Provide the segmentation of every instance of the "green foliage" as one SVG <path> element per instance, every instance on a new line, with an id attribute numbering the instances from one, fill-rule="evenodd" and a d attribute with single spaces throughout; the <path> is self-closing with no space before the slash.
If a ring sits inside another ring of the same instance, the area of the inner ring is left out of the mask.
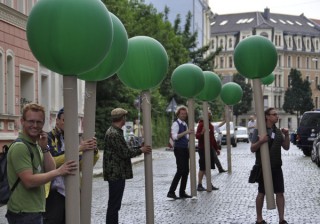
<path id="1" fill-rule="evenodd" d="M 170 128 L 168 120 L 169 120 L 169 117 L 164 115 L 159 115 L 155 117 L 157 118 L 156 119 L 152 119 L 152 136 L 153 146 L 156 147 L 160 147 L 168 144 L 170 133 Z"/>
<path id="2" fill-rule="evenodd" d="M 309 111 L 313 109 L 314 105 L 312 99 L 312 92 L 310 86 L 310 84 L 308 80 L 304 80 L 303 81 L 302 76 L 300 71 L 296 69 L 291 69 L 289 76 L 290 83 L 288 88 L 285 93 L 283 108 L 287 113 L 295 114 L 298 116 L 302 115 L 305 111 Z"/>

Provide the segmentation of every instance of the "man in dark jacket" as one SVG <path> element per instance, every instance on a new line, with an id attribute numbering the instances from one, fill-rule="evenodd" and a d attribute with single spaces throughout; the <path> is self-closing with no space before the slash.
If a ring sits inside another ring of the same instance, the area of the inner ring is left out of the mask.
<path id="1" fill-rule="evenodd" d="M 107 212 L 106 219 L 106 224 L 117 224 L 119 221 L 119 212 L 121 205 L 123 194 L 125 186 L 125 180 L 133 178 L 133 173 L 132 169 L 131 158 L 139 155 L 143 153 L 151 153 L 151 146 L 143 146 L 137 149 L 129 148 L 125 140 L 122 128 L 125 124 L 126 120 L 127 111 L 121 108 L 117 108 L 111 111 L 112 124 L 107 131 L 105 137 L 105 145 L 103 159 L 103 172 L 104 180 L 109 182 L 109 196 Z"/>
<path id="2" fill-rule="evenodd" d="M 271 169 L 273 182 L 274 193 L 276 194 L 276 202 L 279 215 L 279 224 L 288 224 L 284 219 L 284 209 L 285 205 L 284 192 L 284 181 L 282 169 L 281 147 L 286 150 L 289 150 L 290 145 L 288 128 L 282 128 L 281 130 L 274 125 L 278 122 L 279 118 L 277 111 L 273 108 L 268 108 L 265 112 L 265 118 L 266 122 L 267 134 L 263 136 L 259 136 L 257 129 L 255 129 L 253 135 L 251 148 L 251 152 L 255 152 L 256 156 L 256 164 L 261 166 L 261 159 L 260 148 L 262 144 L 268 142 L 270 158 Z M 256 224 L 266 224 L 262 217 L 262 210 L 264 201 L 265 191 L 264 186 L 263 175 L 261 175 L 258 184 L 258 194 L 256 198 L 256 207 L 257 219 Z"/>

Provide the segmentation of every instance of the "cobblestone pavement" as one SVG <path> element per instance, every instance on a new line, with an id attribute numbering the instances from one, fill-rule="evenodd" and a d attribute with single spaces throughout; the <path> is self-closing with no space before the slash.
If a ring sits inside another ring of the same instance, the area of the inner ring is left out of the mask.
<path id="1" fill-rule="evenodd" d="M 232 149 L 232 172 L 219 174 L 216 170 L 212 170 L 212 180 L 214 185 L 220 188 L 218 191 L 206 192 L 197 192 L 197 199 L 188 199 L 171 201 L 166 196 L 176 169 L 175 159 L 172 151 L 167 151 L 163 149 L 154 150 L 153 155 L 154 219 L 154 223 L 191 224 L 234 224 L 255 223 L 255 199 L 257 191 L 257 184 L 250 184 L 247 182 L 249 173 L 251 168 L 254 163 L 254 156 L 249 149 L 249 144 L 245 143 L 239 143 L 237 147 Z M 302 152 L 293 145 L 291 145 L 291 149 L 287 152 L 283 151 L 283 169 L 285 181 L 285 196 L 286 202 L 285 213 L 285 217 L 289 224 L 316 224 L 320 223 L 320 194 L 319 190 L 320 170 L 316 165 L 311 162 L 310 157 L 303 156 Z M 144 166 L 143 156 L 134 159 L 134 179 L 127 180 L 120 213 L 120 223 L 127 224 L 139 224 L 146 223 Z M 105 223 L 108 195 L 108 183 L 103 181 L 102 177 L 95 177 L 93 181 L 92 223 L 98 224 Z M 278 223 L 278 215 L 276 209 L 270 210 L 266 210 L 266 203 L 263 210 L 264 219 L 269 223 L 274 224 Z M 227 157 L 225 145 L 219 158 L 224 168 L 227 169 Z M 6 223 L 4 217 L 5 207 L 0 207 L 0 223 Z M 98 176 L 101 171 L 101 161 L 96 164 L 94 173 Z M 188 181 L 187 193 L 190 193 L 190 186 Z"/>

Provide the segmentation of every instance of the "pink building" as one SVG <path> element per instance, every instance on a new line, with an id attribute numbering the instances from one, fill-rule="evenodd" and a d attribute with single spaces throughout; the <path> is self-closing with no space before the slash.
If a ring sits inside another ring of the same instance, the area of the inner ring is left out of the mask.
<path id="1" fill-rule="evenodd" d="M 29 13 L 38 0 L 0 0 L 0 151 L 3 145 L 9 143 L 16 138 L 20 127 L 20 119 L 21 109 L 25 103 L 34 102 L 42 104 L 47 110 L 45 131 L 49 131 L 54 126 L 56 113 L 63 107 L 63 89 L 62 76 L 51 71 L 40 65 L 33 55 L 29 48 L 26 36 L 26 26 Z M 84 89 L 84 82 L 79 80 L 78 85 L 79 107 L 78 105 L 79 117 L 79 126 L 80 128 L 83 114 L 83 105 L 84 99 L 83 95 Z M 79 132 L 83 131 L 79 128 Z"/>

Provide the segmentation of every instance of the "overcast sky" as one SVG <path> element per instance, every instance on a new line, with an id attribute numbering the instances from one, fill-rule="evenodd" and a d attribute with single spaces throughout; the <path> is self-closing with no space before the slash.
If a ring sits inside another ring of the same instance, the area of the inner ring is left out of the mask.
<path id="1" fill-rule="evenodd" d="M 222 14 L 229 14 L 243 12 L 263 11 L 267 7 L 269 8 L 271 13 L 277 13 L 284 14 L 300 16 L 303 12 L 307 18 L 320 19 L 320 0 L 208 0 L 210 8 L 213 13 Z"/>

